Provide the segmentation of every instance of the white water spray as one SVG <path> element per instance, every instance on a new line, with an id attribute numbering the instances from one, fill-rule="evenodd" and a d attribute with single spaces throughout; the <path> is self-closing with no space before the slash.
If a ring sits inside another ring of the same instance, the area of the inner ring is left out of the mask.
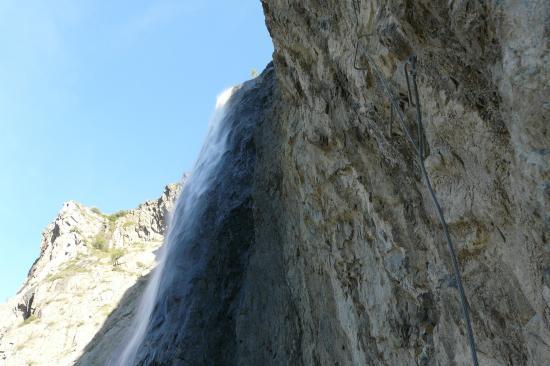
<path id="1" fill-rule="evenodd" d="M 212 181 L 214 169 L 226 150 L 226 143 L 229 130 L 223 125 L 227 110 L 226 103 L 234 92 L 234 88 L 228 88 L 217 97 L 215 112 L 211 119 L 207 136 L 192 173 L 184 187 L 177 202 L 163 245 L 160 251 L 158 265 L 154 271 L 143 295 L 132 325 L 119 355 L 115 356 L 114 360 L 109 364 L 120 366 L 130 366 L 134 364 L 138 350 L 144 339 L 156 301 L 167 258 L 179 232 L 193 213 L 195 204 L 200 196 L 206 191 Z"/>

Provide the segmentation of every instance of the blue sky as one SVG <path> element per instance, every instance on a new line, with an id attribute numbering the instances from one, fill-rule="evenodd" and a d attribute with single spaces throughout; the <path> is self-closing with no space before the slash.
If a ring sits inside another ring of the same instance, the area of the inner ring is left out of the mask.
<path id="1" fill-rule="evenodd" d="M 252 69 L 262 70 L 271 59 L 272 43 L 266 30 L 259 0 L 192 1 L 182 0 L 25 0 L 0 0 L 0 227 L 0 302 L 15 294 L 39 251 L 41 231 L 55 217 L 63 202 L 72 199 L 108 212 L 135 207 L 140 202 L 158 197 L 166 183 L 177 181 L 183 173 L 191 169 L 202 143 L 217 94 L 227 87 L 249 79 Z"/>

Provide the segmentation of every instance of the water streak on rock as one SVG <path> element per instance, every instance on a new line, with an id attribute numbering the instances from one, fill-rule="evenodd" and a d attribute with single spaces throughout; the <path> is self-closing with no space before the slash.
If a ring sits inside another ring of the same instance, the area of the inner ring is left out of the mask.
<path id="1" fill-rule="evenodd" d="M 216 110 L 210 122 L 209 131 L 200 154 L 190 178 L 178 200 L 164 244 L 160 251 L 159 258 L 159 263 L 142 297 L 133 325 L 128 333 L 128 341 L 123 343 L 123 347 L 119 355 L 115 356 L 111 363 L 113 365 L 133 365 L 138 350 L 150 325 L 151 316 L 156 306 L 159 289 L 162 285 L 162 277 L 170 274 L 165 273 L 167 259 L 174 244 L 177 240 L 177 236 L 193 225 L 193 214 L 195 206 L 212 181 L 214 169 L 225 151 L 225 146 L 229 130 L 224 124 L 227 102 L 233 92 L 233 88 L 228 88 L 217 97 Z M 186 264 L 193 267 L 192 261 Z"/>

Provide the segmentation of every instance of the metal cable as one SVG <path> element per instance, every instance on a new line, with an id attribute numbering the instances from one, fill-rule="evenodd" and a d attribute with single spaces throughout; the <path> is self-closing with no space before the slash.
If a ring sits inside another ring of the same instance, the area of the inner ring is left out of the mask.
<path id="1" fill-rule="evenodd" d="M 459 291 L 460 299 L 467 332 L 468 341 L 473 363 L 475 366 L 479 366 L 477 355 L 475 340 L 471 323 L 467 298 L 463 287 L 460 269 L 457 258 L 456 251 L 448 230 L 448 226 L 444 217 L 444 214 L 433 188 L 425 167 L 423 156 L 423 140 L 422 135 L 423 127 L 420 102 L 416 78 L 417 73 L 416 64 L 416 57 L 413 56 L 409 61 L 412 67 L 411 73 L 413 84 L 415 99 L 419 140 L 419 145 L 418 154 L 420 166 L 428 189 L 437 212 L 441 223 L 451 256 L 455 277 Z M 405 68 L 407 83 L 409 77 Z"/>
<path id="2" fill-rule="evenodd" d="M 418 149 L 410 131 L 407 126 L 406 122 L 406 118 L 401 110 L 398 106 L 396 101 L 398 100 L 392 92 L 390 87 L 383 76 L 381 72 L 376 65 L 371 57 L 367 54 L 366 56 L 371 64 L 371 68 L 376 75 L 378 80 L 382 86 L 386 94 L 389 98 L 390 103 L 399 118 L 400 124 L 406 136 L 413 146 L 414 150 L 418 153 Z M 358 68 L 355 61 L 353 67 L 357 70 L 362 71 L 368 70 L 366 68 Z M 356 49 L 356 56 L 357 52 L 358 47 Z M 362 36 L 362 38 L 366 36 Z"/>
<path id="3" fill-rule="evenodd" d="M 390 102 L 390 109 L 395 109 L 397 116 L 398 114 L 400 124 L 406 136 L 411 143 L 418 157 L 422 175 L 424 179 L 441 223 L 451 256 L 455 279 L 458 287 L 463 314 L 466 326 L 466 331 L 473 364 L 475 366 L 479 366 L 474 334 L 472 328 L 467 298 L 463 287 L 461 274 L 454 245 L 450 236 L 447 223 L 445 219 L 444 214 L 433 188 L 424 164 L 423 126 L 420 102 L 416 78 L 417 74 L 416 63 L 416 56 L 411 56 L 407 61 L 404 66 L 408 93 L 409 103 L 412 107 L 412 96 L 409 78 L 408 64 L 412 67 L 411 73 L 413 84 L 417 120 L 418 146 L 415 142 L 407 126 L 407 119 L 397 104 L 395 97 L 388 82 L 370 55 L 365 54 L 379 82 L 383 87 L 384 91 L 388 97 Z M 360 38 L 366 37 L 366 35 L 358 35 L 357 43 L 355 53 L 353 67 L 357 70 L 364 71 L 368 68 L 360 68 L 356 64 Z M 354 2 L 354 8 L 357 19 L 357 24 L 359 24 L 359 20 L 356 7 Z"/>

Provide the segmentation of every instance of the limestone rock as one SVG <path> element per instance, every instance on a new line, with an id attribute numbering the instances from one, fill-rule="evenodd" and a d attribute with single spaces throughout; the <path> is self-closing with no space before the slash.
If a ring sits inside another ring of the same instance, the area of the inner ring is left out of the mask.
<path id="1" fill-rule="evenodd" d="M 29 272 L 27 280 L 16 296 L 0 306 L 0 365 L 72 365 L 83 353 L 92 351 L 92 347 L 86 347 L 111 316 L 112 311 L 125 303 L 127 307 L 124 317 L 112 326 L 120 332 L 127 327 L 149 273 L 155 265 L 155 252 L 163 241 L 163 236 L 173 207 L 181 188 L 180 183 L 167 185 L 160 199 L 145 202 L 135 209 L 108 215 L 73 201 L 65 202 L 57 217 L 42 233 L 41 253 Z M 110 340 L 112 345 L 119 341 L 120 337 Z"/>
<path id="2" fill-rule="evenodd" d="M 366 54 L 389 82 L 416 138 L 414 107 L 408 103 L 403 64 L 412 52 L 419 60 L 418 77 L 427 148 L 426 165 L 449 224 L 458 251 L 482 365 L 548 365 L 550 314 L 547 277 L 550 267 L 549 220 L 550 138 L 548 134 L 548 4 L 543 1 L 370 1 L 299 1 L 263 0 L 267 23 L 275 45 L 274 62 L 281 97 L 276 108 L 278 121 L 258 144 L 274 158 L 263 166 L 276 166 L 270 186 L 280 187 L 271 200 L 280 200 L 279 229 L 285 276 L 297 312 L 296 363 L 307 365 L 471 365 L 455 284 L 452 280 L 449 254 L 413 150 L 394 118 L 394 133 L 388 137 L 389 102 Z M 281 348 L 272 338 L 270 348 Z M 274 361 L 263 364 L 285 364 Z"/>
<path id="3" fill-rule="evenodd" d="M 547 50 L 548 6 L 545 1 L 503 1 L 303 0 L 262 0 L 267 23 L 275 48 L 273 64 L 253 84 L 247 83 L 231 103 L 239 105 L 240 120 L 256 119 L 252 143 L 240 146 L 249 139 L 250 129 L 232 131 L 232 144 L 211 190 L 213 199 L 203 201 L 199 228 L 209 227 L 208 233 L 189 233 L 179 241 L 173 262 L 193 260 L 198 266 L 191 279 L 178 268 L 166 274 L 168 286 L 159 295 L 152 325 L 142 346 L 138 364 L 211 365 L 471 365 L 457 290 L 443 233 L 421 175 L 415 150 L 395 120 L 392 134 L 387 133 L 391 117 L 388 97 L 375 74 L 380 70 L 416 140 L 415 107 L 408 100 L 403 65 L 412 52 L 418 57 L 419 92 L 425 125 L 426 165 L 454 239 L 470 307 L 481 365 L 546 365 L 550 354 L 549 252 L 549 217 L 548 54 Z M 234 163 L 254 161 L 247 172 L 234 169 Z M 238 180 L 232 172 L 254 173 L 253 179 Z M 238 199 L 232 216 L 225 210 L 233 198 Z"/>

